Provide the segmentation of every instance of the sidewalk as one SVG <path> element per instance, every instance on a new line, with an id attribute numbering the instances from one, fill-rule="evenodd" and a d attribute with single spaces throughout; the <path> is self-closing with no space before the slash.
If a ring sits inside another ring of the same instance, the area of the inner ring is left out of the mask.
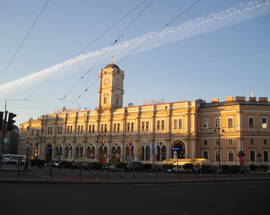
<path id="1" fill-rule="evenodd" d="M 133 175 L 133 177 L 127 177 L 131 175 L 122 174 L 119 178 L 111 175 L 94 176 L 82 175 L 54 175 L 52 178 L 47 175 L 31 172 L 20 172 L 19 179 L 18 178 L 17 172 L 1 171 L 0 183 L 30 183 L 63 184 L 157 184 L 180 183 L 202 183 L 225 182 L 262 181 L 270 181 L 270 174 L 259 174 L 237 175 L 206 175 L 202 174 L 192 175 L 163 175 L 161 174 L 144 177 L 144 175 Z"/>

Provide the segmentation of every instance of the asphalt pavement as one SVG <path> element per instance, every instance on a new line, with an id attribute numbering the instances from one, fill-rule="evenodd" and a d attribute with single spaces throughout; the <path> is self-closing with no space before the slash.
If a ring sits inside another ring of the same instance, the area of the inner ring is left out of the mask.
<path id="1" fill-rule="evenodd" d="M 126 215 L 130 214 L 157 215 L 177 215 L 210 214 L 231 214 L 269 214 L 270 208 L 269 200 L 270 198 L 270 182 L 256 181 L 237 182 L 208 183 L 162 184 L 12 184 L 0 183 L 0 215 L 27 214 L 27 215 L 36 214 L 43 215 L 54 214 L 111 214 Z"/>

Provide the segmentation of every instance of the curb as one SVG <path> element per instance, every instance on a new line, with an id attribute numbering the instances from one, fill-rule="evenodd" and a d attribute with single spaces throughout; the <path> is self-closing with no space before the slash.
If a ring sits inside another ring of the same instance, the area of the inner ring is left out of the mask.
<path id="1" fill-rule="evenodd" d="M 216 183 L 237 182 L 255 182 L 259 181 L 270 182 L 270 178 L 248 178 L 246 179 L 223 179 L 203 180 L 192 180 L 172 181 L 79 181 L 77 180 L 73 181 L 53 180 L 0 180 L 0 184 L 179 184 L 210 183 Z"/>

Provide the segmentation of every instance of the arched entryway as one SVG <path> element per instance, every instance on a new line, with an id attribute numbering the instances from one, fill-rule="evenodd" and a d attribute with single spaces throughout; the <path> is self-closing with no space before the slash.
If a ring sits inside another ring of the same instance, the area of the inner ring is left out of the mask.
<path id="1" fill-rule="evenodd" d="M 171 157 L 173 158 L 184 159 L 185 157 L 185 144 L 181 141 L 177 140 L 179 141 L 175 141 L 172 145 L 171 150 Z"/>
<path id="2" fill-rule="evenodd" d="M 45 150 L 46 157 L 46 161 L 48 162 L 52 160 L 52 144 L 51 143 L 47 143 Z"/>

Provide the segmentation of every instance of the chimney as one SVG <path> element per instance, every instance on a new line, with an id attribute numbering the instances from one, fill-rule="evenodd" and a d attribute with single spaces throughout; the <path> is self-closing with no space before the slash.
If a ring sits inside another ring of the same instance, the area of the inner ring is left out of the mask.
<path id="1" fill-rule="evenodd" d="M 266 97 L 259 97 L 259 103 L 267 103 L 268 102 L 268 98 Z"/>
<path id="2" fill-rule="evenodd" d="M 241 103 L 241 102 L 245 102 L 245 97 L 243 96 L 236 96 L 235 99 L 236 102 Z"/>

